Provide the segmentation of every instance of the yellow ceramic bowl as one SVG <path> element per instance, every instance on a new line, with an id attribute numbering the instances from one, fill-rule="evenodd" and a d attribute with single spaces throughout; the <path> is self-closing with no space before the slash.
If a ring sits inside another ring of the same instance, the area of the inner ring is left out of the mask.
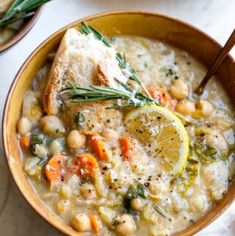
<path id="1" fill-rule="evenodd" d="M 162 40 L 186 51 L 196 58 L 207 67 L 210 65 L 214 58 L 221 48 L 218 43 L 205 34 L 189 25 L 177 20 L 165 16 L 147 12 L 112 12 L 89 17 L 75 22 L 63 28 L 54 34 L 41 44 L 30 56 L 24 63 L 15 78 L 9 92 L 5 106 L 3 120 L 3 138 L 5 154 L 13 177 L 20 191 L 31 206 L 45 219 L 52 225 L 62 232 L 68 235 L 78 235 L 73 229 L 66 225 L 53 214 L 40 199 L 32 187 L 23 169 L 16 137 L 16 125 L 20 115 L 23 98 L 26 91 L 31 87 L 32 79 L 42 65 L 47 59 L 47 55 L 58 47 L 61 39 L 67 29 L 76 25 L 83 21 L 85 21 L 95 27 L 106 35 L 137 35 Z M 210 223 L 223 212 L 232 202 L 235 196 L 235 183 L 233 182 L 224 198 L 220 201 L 203 217 L 194 224 L 176 235 L 192 235 L 203 228 Z M 235 103 L 235 64 L 231 57 L 227 57 L 221 67 L 217 74 L 232 102 Z"/>

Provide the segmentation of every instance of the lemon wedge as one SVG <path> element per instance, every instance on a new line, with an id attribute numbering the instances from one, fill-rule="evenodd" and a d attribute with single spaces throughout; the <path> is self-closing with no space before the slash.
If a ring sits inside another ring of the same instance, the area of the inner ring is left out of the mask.
<path id="1" fill-rule="evenodd" d="M 124 123 L 127 131 L 133 134 L 139 140 L 144 144 L 148 154 L 152 156 L 160 159 L 161 166 L 164 170 L 168 171 L 173 175 L 181 173 L 184 168 L 186 164 L 189 151 L 189 140 L 187 132 L 184 126 L 179 118 L 167 109 L 159 106 L 144 106 L 128 113 L 125 118 Z"/>

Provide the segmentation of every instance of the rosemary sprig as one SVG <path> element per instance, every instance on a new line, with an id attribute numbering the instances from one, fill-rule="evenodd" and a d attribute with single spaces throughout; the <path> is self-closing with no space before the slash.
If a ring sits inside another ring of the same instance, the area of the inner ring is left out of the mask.
<path id="1" fill-rule="evenodd" d="M 132 88 L 127 85 L 116 79 L 120 84 L 122 88 L 123 89 L 118 89 L 100 86 L 91 86 L 86 88 L 82 87 L 78 87 L 72 83 L 70 82 L 68 87 L 65 88 L 61 90 L 61 93 L 65 93 L 68 97 L 69 102 L 74 103 L 96 102 L 99 101 L 112 101 L 117 103 L 112 106 L 107 107 L 107 109 L 118 109 L 130 107 L 137 107 L 145 105 L 157 105 L 155 101 L 139 92 L 135 92 Z"/>
<path id="2" fill-rule="evenodd" d="M 134 70 L 135 69 L 132 69 L 127 61 L 126 62 L 125 53 L 123 56 L 119 53 L 117 53 L 116 56 L 116 58 L 118 62 L 119 67 L 123 70 L 126 70 L 130 72 L 130 75 L 129 79 L 136 81 L 139 85 L 141 85 L 141 81 L 140 80 L 137 76 Z"/>
<path id="3" fill-rule="evenodd" d="M 4 27 L 18 20 L 30 17 L 30 16 L 34 15 L 36 9 L 42 5 L 52 0 L 14 0 L 13 2 L 5 14 L 1 15 L 0 20 L 0 28 Z"/>
<path id="4" fill-rule="evenodd" d="M 91 26 L 87 25 L 85 22 L 81 22 L 80 28 L 80 32 L 86 35 L 91 34 L 93 34 L 94 35 L 96 39 L 101 41 L 108 47 L 112 47 L 108 40 L 99 32 Z"/>
<path id="5" fill-rule="evenodd" d="M 171 219 L 161 207 L 157 205 L 155 205 L 154 209 L 164 218 L 165 218 L 171 221 Z"/>
<path id="6" fill-rule="evenodd" d="M 146 94 L 151 98 L 151 96 L 141 80 L 137 76 L 135 71 L 126 60 L 125 57 L 125 53 L 123 56 L 119 53 L 116 53 L 116 59 L 121 70 L 124 71 L 124 70 L 128 72 L 129 74 L 129 79 L 134 81 L 140 85 L 143 89 Z M 80 26 L 80 32 L 86 35 L 91 34 L 93 34 L 96 39 L 101 41 L 108 47 L 112 47 L 112 46 L 109 42 L 102 34 L 92 27 L 88 25 L 84 22 L 82 22 Z"/>

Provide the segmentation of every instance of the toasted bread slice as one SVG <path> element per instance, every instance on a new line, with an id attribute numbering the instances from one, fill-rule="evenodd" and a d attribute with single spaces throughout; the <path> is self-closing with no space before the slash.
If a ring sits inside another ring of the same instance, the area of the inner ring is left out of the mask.
<path id="1" fill-rule="evenodd" d="M 125 83 L 127 79 L 123 74 L 118 65 L 116 58 L 116 53 L 114 49 L 105 45 L 91 34 L 87 35 L 82 34 L 75 28 L 71 28 L 65 33 L 55 57 L 44 94 L 44 109 L 49 114 L 56 114 L 59 110 L 61 102 L 60 94 L 60 90 L 68 85 L 68 81 L 72 82 L 78 86 L 85 87 L 102 84 L 111 87 L 117 87 L 118 85 L 114 77 Z"/>
<path id="2" fill-rule="evenodd" d="M 123 114 L 119 110 L 113 109 L 106 109 L 107 107 L 112 105 L 111 103 L 106 101 L 102 101 L 102 102 L 78 104 L 71 104 L 65 109 L 61 115 L 63 121 L 67 128 L 71 130 L 79 128 L 79 131 L 84 134 L 95 132 L 99 133 L 103 132 L 106 128 L 112 129 L 117 131 L 122 129 Z M 84 122 L 80 125 L 77 124 L 76 119 L 76 114 L 82 114 L 84 118 Z"/>

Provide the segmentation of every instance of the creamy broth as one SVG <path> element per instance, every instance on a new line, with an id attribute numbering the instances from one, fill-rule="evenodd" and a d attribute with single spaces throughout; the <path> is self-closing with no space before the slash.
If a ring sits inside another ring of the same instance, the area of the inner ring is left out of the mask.
<path id="1" fill-rule="evenodd" d="M 222 199 L 227 190 L 234 171 L 234 111 L 224 90 L 215 78 L 210 81 L 200 101 L 193 91 L 205 73 L 206 69 L 192 57 L 185 52 L 161 42 L 140 37 L 118 37 L 110 37 L 110 42 L 117 51 L 125 54 L 126 59 L 135 70 L 151 94 L 161 105 L 166 107 L 180 116 L 189 136 L 191 152 L 193 150 L 195 158 L 190 157 L 184 169 L 180 174 L 172 175 L 164 169 L 160 159 L 149 152 L 151 148 L 146 146 L 137 137 L 125 129 L 124 118 L 129 110 L 106 110 L 101 103 L 83 104 L 66 104 L 56 116 L 58 120 L 49 119 L 43 111 L 43 94 L 51 66 L 50 61 L 40 69 L 33 82 L 32 87 L 25 96 L 22 112 L 22 117 L 18 126 L 19 133 L 18 137 L 24 162 L 24 168 L 38 194 L 48 207 L 52 211 L 67 224 L 86 235 L 135 235 L 139 236 L 148 235 L 168 235 L 181 230 L 193 224 L 200 218 L 218 201 Z M 48 163 L 54 155 L 62 155 L 67 158 L 59 160 L 67 171 L 56 184 L 49 183 L 48 179 L 55 177 L 44 173 L 48 167 Z M 120 146 L 120 137 L 129 137 L 135 150 L 130 157 L 124 158 L 123 150 Z M 84 153 L 91 155 L 89 166 L 83 163 L 86 171 L 76 169 L 76 157 Z M 101 139 L 105 144 L 105 154 L 97 154 L 97 150 L 92 147 L 94 139 Z M 141 90 L 133 81 L 128 81 L 131 87 Z M 31 136 L 28 141 L 23 142 L 22 137 Z"/>

